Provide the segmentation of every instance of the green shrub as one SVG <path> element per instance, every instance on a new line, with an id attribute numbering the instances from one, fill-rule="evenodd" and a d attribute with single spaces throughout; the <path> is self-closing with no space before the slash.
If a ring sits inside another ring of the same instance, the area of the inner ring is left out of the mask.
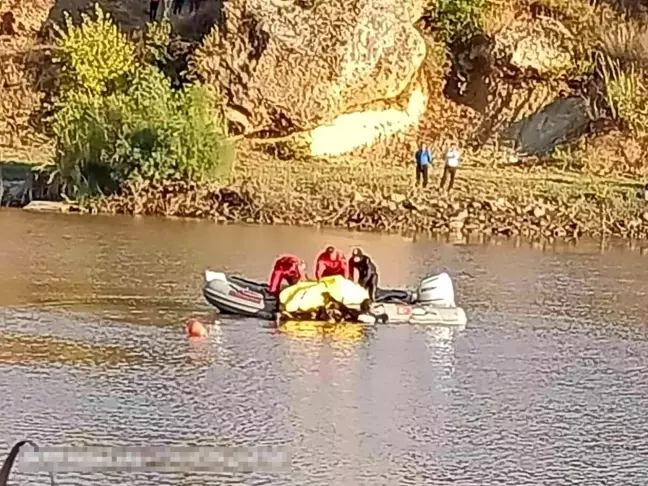
<path id="1" fill-rule="evenodd" d="M 146 28 L 145 37 L 145 54 L 151 62 L 164 62 L 169 60 L 169 55 L 168 51 L 171 38 L 172 27 L 170 21 L 166 20 L 165 21 L 148 23 Z"/>
<path id="2" fill-rule="evenodd" d="M 118 190 L 122 183 L 132 181 L 149 183 L 179 180 L 203 182 L 213 180 L 228 173 L 231 159 L 218 98 L 211 90 L 198 84 L 189 85 L 174 91 L 170 81 L 158 67 L 140 62 L 118 64 L 121 82 L 114 83 L 115 78 L 96 61 L 86 60 L 72 64 L 73 60 L 101 51 L 101 46 L 111 44 L 95 32 L 100 31 L 113 37 L 114 31 L 103 27 L 106 18 L 98 15 L 96 21 L 85 18 L 74 38 L 86 39 L 87 44 L 70 43 L 64 38 L 68 55 L 62 59 L 73 65 L 94 66 L 94 75 L 75 76 L 74 80 L 79 89 L 65 91 L 59 98 L 52 121 L 52 128 L 57 146 L 57 168 L 68 196 L 77 197 L 98 193 L 109 193 Z M 122 52 L 132 52 L 130 47 L 122 48 Z M 85 29 L 94 35 L 86 35 Z"/>
<path id="3" fill-rule="evenodd" d="M 69 15 L 65 14 L 65 30 L 55 25 L 55 30 L 58 35 L 58 52 L 55 60 L 62 66 L 63 78 L 63 91 L 82 91 L 97 95 L 105 93 L 111 86 L 133 70 L 135 66 L 135 47 L 100 8 L 96 3 L 95 8 L 96 20 L 91 20 L 86 14 L 82 14 L 82 24 L 78 26 L 74 25 Z"/>
<path id="4" fill-rule="evenodd" d="M 429 3 L 425 17 L 428 27 L 437 32 L 446 43 L 450 44 L 467 40 L 474 35 L 482 31 L 482 19 L 490 5 L 490 0 L 434 0 Z"/>
<path id="5" fill-rule="evenodd" d="M 613 118 L 621 122 L 637 136 L 643 136 L 648 135 L 648 107 L 646 103 L 648 96 L 648 89 L 646 85 L 644 73 L 633 65 L 628 66 L 624 68 L 621 62 L 617 59 L 604 58 L 600 63 L 600 67 L 603 77 L 607 104 L 611 111 Z"/>

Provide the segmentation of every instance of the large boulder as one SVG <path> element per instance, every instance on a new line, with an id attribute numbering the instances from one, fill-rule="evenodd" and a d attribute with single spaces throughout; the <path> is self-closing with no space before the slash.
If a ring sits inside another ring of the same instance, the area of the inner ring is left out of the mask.
<path id="1" fill-rule="evenodd" d="M 35 127 L 37 119 L 35 113 L 39 110 L 44 97 L 43 88 L 48 82 L 47 73 L 43 73 L 40 68 L 47 49 L 36 44 L 36 37 L 55 0 L 0 0 L 0 158 L 7 153 L 14 154 L 28 147 L 30 151 L 47 154 L 46 140 Z"/>
<path id="2" fill-rule="evenodd" d="M 535 20 L 521 19 L 513 22 L 495 36 L 495 47 L 496 55 L 507 60 L 510 66 L 522 71 L 532 71 L 541 75 L 555 75 L 572 69 L 574 62 L 573 51 L 574 53 L 575 40 L 572 35 L 559 21 L 549 18 L 544 18 Z"/>
<path id="3" fill-rule="evenodd" d="M 568 97 L 574 90 L 566 79 L 578 74 L 582 66 L 578 61 L 575 36 L 557 20 L 543 17 L 534 17 L 527 12 L 489 35 L 475 37 L 467 47 L 455 55 L 453 70 L 454 87 L 451 83 L 447 93 L 455 101 L 469 106 L 481 114 L 483 120 L 475 132 L 474 139 L 482 143 L 501 137 L 512 140 L 519 151 L 528 154 L 545 154 L 558 144 L 580 134 L 590 124 L 584 103 L 578 96 Z"/>
<path id="4" fill-rule="evenodd" d="M 568 97 L 555 100 L 536 113 L 512 124 L 504 130 L 503 136 L 513 141 L 517 151 L 531 155 L 545 155 L 549 153 L 558 145 L 585 133 L 589 125 L 590 121 L 586 103 L 581 97 Z"/>
<path id="5" fill-rule="evenodd" d="M 397 97 L 409 85 L 425 57 L 426 51 L 425 42 L 412 24 L 422 15 L 422 1 L 416 0 L 397 2 L 390 0 L 314 0 L 310 2 L 287 0 L 229 0 L 224 3 L 223 23 L 210 36 L 194 58 L 194 68 L 204 79 L 220 86 L 228 104 L 228 118 L 238 123 L 244 133 L 267 131 L 275 133 L 288 133 L 295 130 L 307 130 L 331 122 L 338 116 L 372 102 Z"/>
<path id="6" fill-rule="evenodd" d="M 513 72 L 519 77 L 527 77 L 526 83 L 519 83 L 520 87 L 516 89 L 515 84 L 509 90 L 512 109 L 502 124 L 502 134 L 505 139 L 512 140 L 517 151 L 530 155 L 545 155 L 551 152 L 556 146 L 581 135 L 589 128 L 590 120 L 586 102 L 579 96 L 564 96 L 572 89 L 560 78 L 578 73 L 580 66 L 575 56 L 577 39 L 560 21 L 546 16 L 533 19 L 519 19 L 495 36 L 494 56 L 504 71 Z M 498 83 L 499 90 L 506 83 Z"/>

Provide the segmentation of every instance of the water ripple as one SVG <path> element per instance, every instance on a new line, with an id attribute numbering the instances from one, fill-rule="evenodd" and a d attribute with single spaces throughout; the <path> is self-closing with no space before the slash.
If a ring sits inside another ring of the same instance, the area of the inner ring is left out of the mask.
<path id="1" fill-rule="evenodd" d="M 567 251 L 442 244 L 388 237 L 284 228 L 222 227 L 209 223 L 120 218 L 73 218 L 1 212 L 0 269 L 5 279 L 0 295 L 0 424 L 2 448 L 28 437 L 41 444 L 169 445 L 282 445 L 291 449 L 291 472 L 244 474 L 222 473 L 70 473 L 57 478 L 59 484 L 103 486 L 119 483 L 162 486 L 182 484 L 313 485 L 428 485 L 479 486 L 644 484 L 648 471 L 647 368 L 648 344 L 648 271 L 632 252 Z M 432 271 L 448 270 L 454 276 L 458 300 L 470 316 L 466 330 L 400 326 L 318 326 L 297 322 L 278 330 L 258 321 L 221 318 L 206 340 L 188 340 L 182 323 L 192 315 L 211 323 L 217 318 L 200 297 L 200 275 L 205 268 L 230 270 L 261 279 L 275 255 L 289 250 L 309 260 L 324 239 L 344 248 L 360 243 L 381 265 L 381 278 L 388 285 L 405 285 Z M 12 484 L 49 484 L 47 476 L 18 473 Z"/>

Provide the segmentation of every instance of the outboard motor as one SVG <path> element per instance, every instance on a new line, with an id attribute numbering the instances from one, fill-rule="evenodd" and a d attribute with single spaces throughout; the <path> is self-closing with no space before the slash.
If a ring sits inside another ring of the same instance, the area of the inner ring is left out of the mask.
<path id="1" fill-rule="evenodd" d="M 440 307 L 456 307 L 454 297 L 454 290 L 452 281 L 449 275 L 445 272 L 438 275 L 426 278 L 421 283 L 417 292 L 417 301 L 422 304 Z"/>

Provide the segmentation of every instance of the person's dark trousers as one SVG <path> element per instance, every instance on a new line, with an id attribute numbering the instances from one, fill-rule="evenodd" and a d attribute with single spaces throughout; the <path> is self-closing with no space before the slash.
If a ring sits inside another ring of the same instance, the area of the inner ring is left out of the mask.
<path id="1" fill-rule="evenodd" d="M 366 289 L 372 302 L 376 301 L 375 300 L 375 296 L 378 285 L 378 274 L 371 274 L 365 279 L 359 282 L 362 287 Z"/>
<path id="2" fill-rule="evenodd" d="M 150 22 L 154 22 L 156 20 L 158 7 L 159 7 L 159 0 L 155 1 L 151 0 L 153 1 L 150 1 L 150 11 L 149 9 L 150 16 Z"/>
<path id="3" fill-rule="evenodd" d="M 457 167 L 453 167 L 445 166 L 443 174 L 440 185 L 440 188 L 443 188 L 445 184 L 446 180 L 449 174 L 449 178 L 448 191 L 449 191 L 453 188 L 455 177 Z"/>
<path id="4" fill-rule="evenodd" d="M 421 181 L 422 178 L 422 187 L 426 187 L 428 183 L 428 169 L 429 165 L 423 165 L 417 164 L 416 167 L 416 182 L 417 186 Z"/>

